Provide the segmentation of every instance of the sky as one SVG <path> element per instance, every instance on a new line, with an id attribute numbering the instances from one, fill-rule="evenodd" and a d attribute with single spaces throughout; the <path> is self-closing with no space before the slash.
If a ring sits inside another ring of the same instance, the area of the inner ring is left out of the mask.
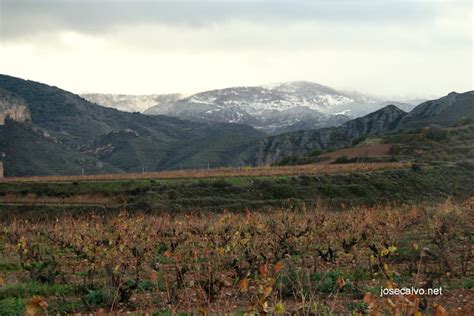
<path id="1" fill-rule="evenodd" d="M 185 1 L 49 0 L 0 0 L 0 73 L 42 82 L 77 93 L 93 92 L 130 94 L 189 93 L 233 86 L 245 86 L 297 80 L 313 81 L 334 88 L 402 99 L 439 97 L 453 91 L 462 92 L 473 89 L 474 23 L 473 1 L 390 1 L 386 0 L 332 1 L 244 1 Z"/>

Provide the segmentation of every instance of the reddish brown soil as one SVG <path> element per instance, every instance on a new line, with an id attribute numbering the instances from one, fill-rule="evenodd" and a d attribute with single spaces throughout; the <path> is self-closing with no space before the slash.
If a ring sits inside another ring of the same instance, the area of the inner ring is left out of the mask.
<path id="1" fill-rule="evenodd" d="M 330 159 L 329 162 L 333 161 L 340 157 L 345 156 L 349 159 L 357 157 L 367 158 L 388 157 L 389 152 L 393 145 L 391 144 L 375 144 L 377 145 L 363 146 L 364 147 L 345 148 L 321 155 L 321 157 L 326 157 Z M 327 160 L 324 162 L 328 162 Z"/>

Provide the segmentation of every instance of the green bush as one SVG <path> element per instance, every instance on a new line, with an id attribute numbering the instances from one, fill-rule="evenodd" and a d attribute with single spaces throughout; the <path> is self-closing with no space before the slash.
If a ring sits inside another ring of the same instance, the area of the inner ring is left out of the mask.
<path id="1" fill-rule="evenodd" d="M 413 163 L 411 166 L 411 170 L 414 172 L 418 172 L 422 170 L 421 165 L 419 164 Z"/>
<path id="2" fill-rule="evenodd" d="M 338 190 L 336 189 L 336 185 L 328 184 L 326 184 L 321 187 L 321 192 L 327 197 L 336 197 L 338 194 Z"/>
<path id="3" fill-rule="evenodd" d="M 350 161 L 347 156 L 341 156 L 337 158 L 336 158 L 334 162 L 336 164 L 340 164 L 349 163 Z"/>
<path id="4" fill-rule="evenodd" d="M 430 126 L 423 129 L 422 133 L 426 138 L 427 139 L 439 142 L 442 141 L 446 141 L 449 137 L 449 133 L 447 130 L 435 125 L 430 125 Z"/>
<path id="5" fill-rule="evenodd" d="M 314 150 L 310 153 L 310 155 L 311 157 L 315 157 L 321 155 L 322 153 L 322 151 L 318 149 Z"/>
<path id="6" fill-rule="evenodd" d="M 74 292 L 72 287 L 68 286 L 59 284 L 47 284 L 35 282 L 23 282 L 21 283 L 12 284 L 2 287 L 0 290 L 0 300 L 13 297 L 20 298 L 28 298 L 34 295 L 45 296 L 58 295 L 62 295 Z"/>
<path id="7" fill-rule="evenodd" d="M 366 314 L 367 310 L 367 305 L 364 303 L 353 302 L 348 304 L 348 308 L 352 313 L 357 314 Z"/>
<path id="8" fill-rule="evenodd" d="M 113 301 L 114 296 L 113 291 L 112 289 L 107 287 L 97 289 L 93 290 L 88 290 L 88 293 L 85 295 L 84 300 L 85 301 L 87 305 L 91 306 L 100 307 L 106 307 L 111 305 Z"/>
<path id="9" fill-rule="evenodd" d="M 155 287 L 154 283 L 150 280 L 143 280 L 139 282 L 138 287 L 139 289 L 143 291 L 148 292 L 152 291 Z"/>
<path id="10" fill-rule="evenodd" d="M 0 315 L 19 316 L 23 315 L 24 313 L 24 307 L 27 302 L 28 301 L 24 299 L 12 298 L 8 298 L 6 299 L 0 300 Z"/>
<path id="11" fill-rule="evenodd" d="M 474 289 L 474 279 L 469 278 L 465 280 L 464 280 L 462 284 L 462 287 L 466 289 Z"/>
<path id="12" fill-rule="evenodd" d="M 21 270 L 21 265 L 16 263 L 4 262 L 0 262 L 0 271 L 8 272 L 17 271 Z"/>
<path id="13" fill-rule="evenodd" d="M 218 189 L 226 189 L 232 186 L 230 183 L 229 183 L 224 179 L 220 179 L 213 182 L 212 183 L 212 187 Z"/>
<path id="14" fill-rule="evenodd" d="M 285 156 L 287 157 L 283 157 L 276 165 L 284 166 L 287 165 L 293 165 L 298 163 L 299 159 L 299 157 L 297 156 Z"/>
<path id="15" fill-rule="evenodd" d="M 296 192 L 293 186 L 286 184 L 274 184 L 270 189 L 271 195 L 276 199 L 284 199 L 296 197 Z"/>
<path id="16" fill-rule="evenodd" d="M 367 194 L 366 187 L 365 187 L 358 185 L 351 185 L 350 184 L 349 189 L 354 195 L 361 197 L 363 197 L 367 196 Z"/>
<path id="17" fill-rule="evenodd" d="M 356 290 L 351 282 L 344 278 L 344 274 L 339 270 L 333 270 L 326 272 L 317 272 L 310 274 L 293 269 L 289 269 L 287 273 L 280 276 L 278 280 L 278 288 L 281 288 L 281 293 L 283 297 L 293 297 L 294 293 L 300 293 L 308 297 L 316 292 L 318 293 L 329 294 L 339 291 L 349 292 Z M 338 280 L 343 277 L 345 280 L 345 284 L 343 288 L 339 288 Z"/>

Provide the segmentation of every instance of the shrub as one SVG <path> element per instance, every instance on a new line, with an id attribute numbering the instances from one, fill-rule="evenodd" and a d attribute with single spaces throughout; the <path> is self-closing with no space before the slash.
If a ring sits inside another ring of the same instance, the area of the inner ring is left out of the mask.
<path id="1" fill-rule="evenodd" d="M 298 163 L 299 159 L 299 157 L 297 156 L 285 156 L 287 157 L 283 157 L 276 165 L 284 166 L 287 165 L 293 165 Z"/>
<path id="2" fill-rule="evenodd" d="M 349 161 L 348 157 L 346 156 L 341 156 L 337 158 L 336 158 L 334 162 L 335 164 L 348 163 Z"/>
<path id="3" fill-rule="evenodd" d="M 411 166 L 411 170 L 414 172 L 418 172 L 422 170 L 422 168 L 420 164 L 414 163 Z"/>
<path id="4" fill-rule="evenodd" d="M 6 299 L 0 300 L 0 315 L 20 316 L 24 314 L 24 307 L 26 303 L 25 299 L 12 298 L 8 298 Z"/>
<path id="5" fill-rule="evenodd" d="M 95 307 L 104 307 L 109 306 L 112 304 L 113 300 L 113 290 L 108 287 L 104 287 L 99 289 L 93 290 L 89 290 L 87 294 L 84 297 L 84 301 L 88 306 Z"/>
<path id="6" fill-rule="evenodd" d="M 286 184 L 274 184 L 270 189 L 270 191 L 272 195 L 275 199 L 285 199 L 289 198 L 296 197 L 296 192 L 294 188 L 290 185 Z"/>
<path id="7" fill-rule="evenodd" d="M 55 279 L 60 273 L 60 266 L 57 258 L 53 253 L 53 249 L 47 245 L 40 242 L 35 242 L 32 240 L 28 240 L 25 238 L 21 238 L 18 245 L 18 250 L 22 262 L 21 264 L 23 269 L 28 271 L 32 280 L 41 282 L 54 283 Z"/>
<path id="8" fill-rule="evenodd" d="M 474 289 L 474 279 L 473 279 L 467 278 L 469 279 L 464 280 L 462 284 L 462 287 L 466 289 Z"/>
<path id="9" fill-rule="evenodd" d="M 216 188 L 217 189 L 225 189 L 230 187 L 233 186 L 224 179 L 220 179 L 213 182 L 212 183 L 212 187 Z"/>
<path id="10" fill-rule="evenodd" d="M 314 150 L 310 153 L 310 155 L 311 157 L 315 157 L 321 155 L 322 153 L 322 151 L 318 149 Z"/>
<path id="11" fill-rule="evenodd" d="M 449 136 L 449 132 L 447 130 L 435 125 L 430 125 L 430 126 L 423 129 L 422 133 L 425 137 L 427 139 L 439 142 L 441 141 L 445 141 L 447 140 Z"/>

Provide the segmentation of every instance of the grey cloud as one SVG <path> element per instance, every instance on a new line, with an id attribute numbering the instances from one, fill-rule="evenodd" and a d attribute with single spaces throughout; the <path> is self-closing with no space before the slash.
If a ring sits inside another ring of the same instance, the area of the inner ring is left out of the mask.
<path id="1" fill-rule="evenodd" d="M 260 23 L 289 23 L 307 21 L 362 23 L 376 22 L 381 24 L 414 23 L 431 19 L 436 12 L 436 5 L 428 2 L 358 1 L 260 1 L 256 2 L 242 1 L 137 1 L 133 2 L 91 1 L 53 1 L 0 0 L 1 38 L 6 40 L 61 30 L 69 30 L 84 33 L 96 34 L 109 31 L 119 27 L 140 24 L 164 25 L 195 28 L 212 26 L 229 21 L 246 21 Z"/>

